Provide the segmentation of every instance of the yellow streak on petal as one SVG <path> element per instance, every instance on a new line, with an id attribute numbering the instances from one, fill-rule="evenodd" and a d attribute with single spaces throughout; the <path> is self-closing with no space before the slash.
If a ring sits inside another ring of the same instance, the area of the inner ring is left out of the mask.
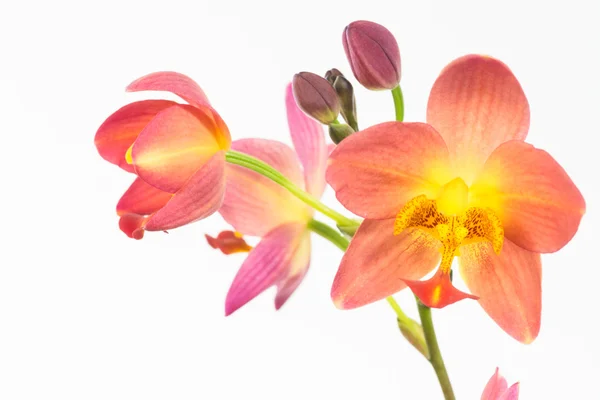
<path id="1" fill-rule="evenodd" d="M 133 143 L 128 149 L 126 152 L 125 157 L 125 161 L 126 159 L 127 164 L 131 165 L 133 164 L 132 155 Z"/>

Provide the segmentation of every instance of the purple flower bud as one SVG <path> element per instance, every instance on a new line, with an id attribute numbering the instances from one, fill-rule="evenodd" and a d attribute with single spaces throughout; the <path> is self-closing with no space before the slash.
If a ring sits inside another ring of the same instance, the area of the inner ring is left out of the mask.
<path id="1" fill-rule="evenodd" d="M 381 25 L 368 21 L 355 21 L 346 27 L 343 34 L 343 45 L 352 70 L 357 80 L 366 88 L 372 90 L 379 90 L 392 89 L 398 85 L 401 77 L 401 65 L 400 54 L 397 42 L 391 32 Z"/>
<path id="2" fill-rule="evenodd" d="M 340 110 L 340 103 L 336 91 L 326 79 L 313 73 L 307 72 L 300 72 L 293 77 L 292 86 L 294 97 L 300 109 L 306 114 L 324 124 L 330 124 L 338 117 Z"/>

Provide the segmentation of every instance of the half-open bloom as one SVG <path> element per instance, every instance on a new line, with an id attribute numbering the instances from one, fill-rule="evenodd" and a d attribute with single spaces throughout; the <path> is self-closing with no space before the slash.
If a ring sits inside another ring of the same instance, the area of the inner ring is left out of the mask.
<path id="1" fill-rule="evenodd" d="M 431 307 L 441 307 L 467 297 L 478 298 L 482 307 L 502 328 L 519 341 L 530 342 L 538 335 L 541 310 L 541 253 L 555 252 L 567 244 L 576 232 L 585 209 L 584 199 L 563 168 L 547 153 L 524 142 L 529 126 L 529 106 L 521 87 L 511 71 L 500 61 L 485 56 L 471 55 L 457 59 L 444 69 L 433 86 L 428 103 L 427 124 L 391 122 L 370 127 L 345 139 L 331 154 L 327 178 L 341 203 L 355 213 L 365 218 L 343 259 L 332 288 L 332 298 L 339 308 L 354 308 L 386 297 L 409 285 L 422 302 Z M 451 283 L 450 272 L 454 256 L 459 256 L 461 275 L 473 295 L 458 290 Z M 418 281 L 437 266 L 441 259 L 440 267 L 430 280 Z"/>
<path id="2" fill-rule="evenodd" d="M 481 398 L 481 400 L 518 400 L 519 394 L 519 384 L 518 382 L 509 387 L 508 386 L 505 378 L 499 374 L 499 370 L 500 369 L 496 368 L 495 374 L 491 377 L 483 391 Z"/>
<path id="3" fill-rule="evenodd" d="M 166 100 L 143 100 L 126 105 L 107 118 L 96 133 L 95 144 L 101 156 L 108 161 L 138 176 L 117 204 L 117 213 L 120 217 L 119 225 L 122 231 L 132 238 L 141 239 L 145 231 L 155 231 L 172 229 L 201 219 L 215 212 L 221 206 L 225 188 L 224 181 L 225 151 L 229 149 L 231 141 L 228 129 L 218 113 L 213 109 L 201 88 L 187 76 L 174 72 L 156 72 L 138 79 L 127 87 L 127 91 L 169 91 L 184 99 L 189 104 L 181 104 Z"/>
<path id="4" fill-rule="evenodd" d="M 251 250 L 234 279 L 227 295 L 225 309 L 228 316 L 271 286 L 276 286 L 275 308 L 280 309 L 301 282 L 309 267 L 311 246 L 308 225 L 314 211 L 282 187 L 254 171 L 235 165 L 227 164 L 227 183 L 224 201 L 219 213 L 241 234 L 261 237 L 260 242 Z M 232 149 L 254 156 L 275 168 L 295 184 L 317 197 L 321 196 L 325 187 L 325 169 L 328 153 L 322 126 L 304 114 L 297 106 L 289 84 L 286 94 L 286 102 L 288 121 L 295 152 L 288 146 L 277 141 L 262 139 L 246 139 L 233 142 Z M 221 247 L 219 243 L 213 241 L 213 247 Z"/>

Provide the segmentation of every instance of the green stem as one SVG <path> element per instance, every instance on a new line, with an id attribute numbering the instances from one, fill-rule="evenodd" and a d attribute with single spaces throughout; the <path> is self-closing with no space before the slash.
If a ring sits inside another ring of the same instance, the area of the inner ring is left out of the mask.
<path id="1" fill-rule="evenodd" d="M 341 250 L 345 252 L 349 245 L 349 240 L 341 234 L 336 230 L 328 225 L 315 219 L 311 219 L 308 224 L 308 229 L 326 239 L 336 246 Z"/>
<path id="2" fill-rule="evenodd" d="M 449 377 L 441 354 L 433 324 L 433 322 L 430 308 L 426 306 L 417 299 L 417 304 L 422 326 L 430 357 L 429 360 L 436 374 L 443 392 L 445 400 L 455 400 L 455 398 Z"/>
<path id="3" fill-rule="evenodd" d="M 395 107 L 396 121 L 402 122 L 404 118 L 404 105 L 403 94 L 401 89 L 399 85 L 398 86 L 391 90 L 393 98 Z"/>
<path id="4" fill-rule="evenodd" d="M 405 314 L 396 301 L 392 296 L 390 296 L 386 298 L 386 300 L 390 305 L 396 313 L 398 320 L 402 323 L 408 323 L 409 320 L 410 322 L 410 318 Z"/>
<path id="5" fill-rule="evenodd" d="M 317 199 L 297 186 L 278 171 L 266 163 L 254 157 L 237 151 L 229 150 L 226 154 L 226 162 L 244 167 L 254 171 L 268 178 L 282 186 L 299 199 L 316 210 L 332 219 L 339 225 L 346 226 L 351 226 L 359 223 L 350 219 L 323 204 Z"/>

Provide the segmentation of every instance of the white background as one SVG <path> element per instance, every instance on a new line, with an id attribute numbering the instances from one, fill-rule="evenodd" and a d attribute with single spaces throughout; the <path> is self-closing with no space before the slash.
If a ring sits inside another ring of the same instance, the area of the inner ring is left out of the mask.
<path id="1" fill-rule="evenodd" d="M 341 42 L 343 27 L 355 19 L 370 19 L 389 27 L 400 44 L 407 120 L 423 120 L 429 89 L 440 70 L 451 60 L 467 53 L 486 53 L 506 61 L 521 82 L 531 105 L 532 120 L 528 141 L 550 152 L 565 168 L 586 197 L 588 211 L 574 240 L 559 253 L 544 256 L 542 332 L 532 345 L 522 345 L 501 331 L 475 302 L 463 301 L 434 314 L 442 349 L 458 399 L 478 399 L 487 380 L 498 365 L 510 382 L 521 381 L 521 399 L 600 399 L 598 383 L 600 349 L 598 320 L 599 266 L 598 116 L 600 111 L 598 2 L 588 2 L 376 1 L 229 2 L 223 1 L 1 1 L 0 6 L 0 179 L 1 184 L 0 313 L 0 399 L 440 399 L 441 394 L 431 368 L 397 331 L 393 311 L 383 302 L 352 311 L 338 311 L 329 300 L 329 291 L 341 252 L 315 236 L 312 268 L 305 281 L 281 312 L 273 311 L 273 291 L 267 292 L 229 318 L 224 317 L 224 295 L 244 255 L 226 257 L 208 247 L 202 235 L 228 228 L 218 216 L 165 234 L 153 232 L 137 243 L 118 231 L 115 204 L 133 178 L 99 157 L 92 142 L 96 129 L 109 114 L 130 101 L 165 95 L 157 93 L 125 94 L 124 87 L 140 75 L 159 70 L 176 70 L 197 79 L 236 137 L 267 137 L 289 142 L 283 99 L 285 85 L 297 71 L 308 70 L 321 74 L 333 66 L 350 75 Z M 391 94 L 357 89 L 359 118 L 362 127 L 394 118 Z M 417 314 L 408 292 L 397 297 L 411 315 Z M 330 188 L 324 202 L 336 204 Z"/>

